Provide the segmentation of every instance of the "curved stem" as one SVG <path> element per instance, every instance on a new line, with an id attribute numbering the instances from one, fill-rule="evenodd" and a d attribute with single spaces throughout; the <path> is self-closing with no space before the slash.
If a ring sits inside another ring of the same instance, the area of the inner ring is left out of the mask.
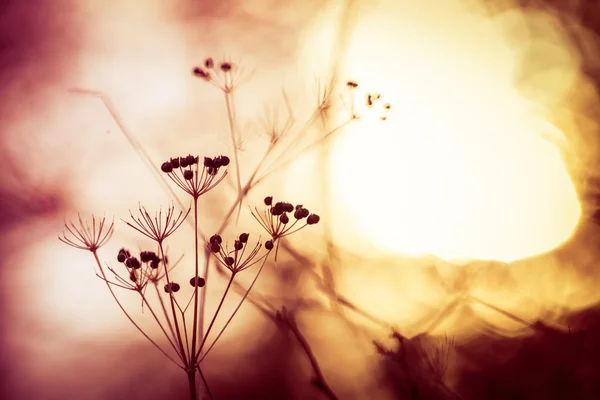
<path id="1" fill-rule="evenodd" d="M 152 339 L 146 334 L 132 318 L 129 314 L 124 308 L 121 303 L 118 299 L 112 288 L 106 279 L 106 276 L 96 251 L 92 251 L 93 255 L 110 292 L 119 307 L 129 320 L 147 340 L 148 340 L 170 360 L 176 365 L 184 370 L 184 367 L 178 363 L 170 356 Z"/>
<path id="2" fill-rule="evenodd" d="M 150 304 L 147 300 L 145 296 L 145 295 L 140 292 L 139 292 L 142 297 L 143 302 L 144 302 L 151 313 L 153 317 L 159 326 L 161 330 L 173 348 L 177 353 L 179 352 L 177 348 L 167 333 L 165 329 L 155 313 L 152 308 Z M 181 354 L 182 360 L 184 356 L 185 358 L 185 354 Z"/>

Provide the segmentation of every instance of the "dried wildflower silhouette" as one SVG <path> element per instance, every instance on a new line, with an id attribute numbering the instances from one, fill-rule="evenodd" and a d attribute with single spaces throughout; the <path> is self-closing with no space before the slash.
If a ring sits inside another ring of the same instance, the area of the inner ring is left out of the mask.
<path id="1" fill-rule="evenodd" d="M 272 220 L 270 225 L 260 224 L 273 229 L 269 233 L 272 238 L 263 245 L 259 238 L 252 246 L 249 233 L 240 233 L 229 246 L 218 233 L 206 240 L 207 253 L 212 254 L 218 263 L 230 272 L 230 278 L 206 331 L 201 320 L 201 311 L 205 306 L 205 297 L 198 296 L 201 289 L 204 294 L 208 278 L 208 261 L 202 275 L 199 270 L 198 198 L 216 186 L 226 177 L 229 160 L 226 156 L 205 157 L 203 165 L 199 167 L 199 157 L 189 155 L 185 157 L 172 158 L 161 165 L 161 169 L 179 187 L 193 199 L 193 207 L 177 213 L 174 206 L 151 213 L 139 203 L 137 215 L 130 211 L 130 220 L 123 220 L 125 224 L 156 243 L 158 251 L 142 250 L 137 257 L 124 247 L 119 250 L 116 257 L 117 262 L 122 265 L 121 271 L 106 264 L 106 268 L 113 276 L 108 277 L 98 255 L 98 250 L 109 241 L 114 231 L 114 223 L 106 224 L 105 218 L 99 219 L 93 216 L 91 224 L 78 217 L 79 224 L 65 222 L 66 231 L 59 238 L 62 242 L 77 249 L 91 251 L 100 272 L 96 274 L 107 286 L 118 305 L 135 327 L 156 347 L 177 366 L 184 370 L 187 376 L 191 399 L 197 399 L 196 372 L 201 377 L 208 396 L 213 398 L 200 364 L 219 339 L 248 296 L 263 268 L 273 247 L 273 242 L 297 231 L 305 226 L 319 222 L 319 218 L 301 206 L 296 207 L 296 221 L 288 226 L 289 219 L 286 215 L 295 208 L 289 203 L 278 203 L 268 210 L 275 209 L 280 222 L 276 227 Z M 164 247 L 166 239 L 178 230 L 193 209 L 195 254 L 194 272 L 189 281 L 194 293 L 184 302 L 177 297 L 183 287 L 170 278 L 171 269 Z M 165 350 L 140 327 L 122 305 L 113 288 L 117 288 L 138 293 L 142 301 L 142 308 L 148 309 L 170 347 L 169 351 Z M 207 347 L 208 339 L 236 276 L 257 264 L 261 264 L 252 281 L 234 310 L 211 344 Z M 149 284 L 154 286 L 162 314 L 156 312 L 146 293 Z M 193 302 L 193 316 L 190 322 L 186 312 Z M 293 229 L 297 222 L 305 217 L 307 222 L 303 226 Z M 159 289 L 159 284 L 168 298 L 166 303 Z"/>
<path id="2" fill-rule="evenodd" d="M 246 299 L 276 321 L 274 307 L 264 308 L 249 295 L 275 246 L 275 260 L 283 238 L 320 221 L 319 215 L 310 213 L 303 205 L 284 202 L 274 202 L 271 195 L 264 199 L 265 209 L 254 208 L 251 213 L 270 237 L 263 243 L 259 237 L 252 245 L 248 233 L 241 233 L 231 241 L 223 240 L 222 235 L 236 209 L 239 217 L 243 203 L 250 192 L 271 175 L 284 168 L 304 153 L 324 143 L 350 123 L 360 120 L 363 111 L 375 110 L 382 96 L 367 93 L 364 102 L 356 100 L 360 94 L 358 82 L 348 81 L 344 93 L 337 97 L 334 80 L 324 86 L 317 82 L 317 100 L 315 110 L 304 123 L 297 125 L 288 97 L 282 92 L 287 117 L 280 120 L 275 109 L 264 118 L 262 127 L 268 139 L 266 151 L 243 185 L 241 181 L 238 150 L 243 139 L 238 128 L 234 93 L 248 76 L 235 64 L 230 61 L 207 58 L 202 65 L 193 69 L 193 75 L 221 90 L 225 99 L 233 159 L 223 156 L 201 158 L 197 156 L 172 157 L 158 166 L 151 160 L 139 142 L 127 129 L 108 97 L 101 92 L 74 88 L 72 92 L 100 98 L 134 149 L 160 180 L 166 190 L 182 211 L 175 212 L 174 206 L 151 213 L 139 204 L 137 216 L 131 212 L 127 225 L 156 243 L 155 251 L 145 250 L 134 256 L 124 248 L 119 251 L 116 258 L 122 269 L 106 267 L 113 275 L 109 280 L 95 250 L 109 240 L 113 227 L 111 223 L 109 236 L 104 228 L 91 236 L 76 235 L 65 243 L 88 250 L 86 242 L 97 243 L 93 253 L 100 271 L 98 275 L 106 284 L 120 307 L 137 329 L 174 363 L 186 372 L 191 399 L 197 399 L 196 372 L 200 376 L 209 397 L 213 398 L 203 373 L 201 363 L 223 334 Z M 221 226 L 209 237 L 204 237 L 206 262 L 202 271 L 199 266 L 201 232 L 198 219 L 198 203 L 201 196 L 214 188 L 226 178 L 230 164 L 234 165 L 237 196 L 224 216 Z M 187 220 L 194 228 L 194 268 L 189 280 L 193 292 L 189 298 L 181 298 L 187 294 L 182 284 L 171 280 L 170 272 L 182 259 L 171 265 L 165 252 L 164 243 Z M 160 328 L 170 348 L 165 350 L 139 327 L 122 306 L 112 288 L 138 292 L 142 299 L 142 307 L 148 309 Z M 228 277 L 228 283 L 206 330 L 204 328 L 204 313 L 206 305 L 206 286 L 210 283 L 209 268 L 212 260 L 220 273 Z M 243 296 L 213 340 L 208 340 L 223 303 L 232 287 Z M 347 115 L 338 125 L 327 127 L 317 139 L 307 142 L 308 131 L 314 128 L 317 122 L 324 122 L 333 111 L 339 111 L 340 104 Z M 320 377 L 318 388 L 331 399 L 336 397 L 317 367 L 314 372 Z M 296 324 L 287 323 L 310 358 L 310 348 Z M 192 205 L 187 210 L 168 181 L 173 183 L 192 199 Z M 159 312 L 155 313 L 145 293 L 152 285 L 157 296 Z M 234 277 L 252 269 L 254 277 L 245 288 Z M 391 107 L 387 103 L 382 109 L 382 120 Z M 341 305 L 349 307 L 353 304 L 338 296 Z M 84 245 L 78 245 L 78 238 L 84 238 Z M 190 212 L 193 216 L 193 223 L 188 218 Z M 284 241 L 283 248 L 291 251 Z M 313 355 L 312 366 L 317 365 Z"/>

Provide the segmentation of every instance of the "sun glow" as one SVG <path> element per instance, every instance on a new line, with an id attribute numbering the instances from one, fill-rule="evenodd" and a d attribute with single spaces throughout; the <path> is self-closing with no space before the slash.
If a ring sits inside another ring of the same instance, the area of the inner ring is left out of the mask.
<path id="1" fill-rule="evenodd" d="M 419 11 L 412 9 L 400 16 L 390 10 L 375 13 L 377 18 L 368 19 L 356 30 L 347 55 L 347 75 L 358 81 L 364 90 L 381 92 L 392 104 L 393 110 L 388 121 L 366 120 L 355 125 L 338 138 L 331 161 L 331 180 L 336 189 L 333 201 L 345 206 L 336 210 L 338 220 L 349 214 L 355 217 L 356 227 L 377 246 L 386 251 L 418 255 L 430 254 L 450 260 L 463 259 L 489 259 L 511 261 L 551 250 L 570 237 L 580 218 L 581 209 L 573 183 L 567 172 L 559 151 L 545 136 L 562 136 L 559 130 L 542 117 L 548 110 L 524 97 L 515 87 L 514 76 L 516 65 L 515 53 L 505 43 L 499 30 L 491 22 L 467 16 L 449 8 L 446 13 L 415 16 Z M 557 83 L 562 88 L 567 87 L 576 67 L 575 62 L 558 49 L 545 49 L 547 57 L 561 58 L 564 71 Z M 347 235 L 348 225 L 341 222 L 338 234 Z"/>

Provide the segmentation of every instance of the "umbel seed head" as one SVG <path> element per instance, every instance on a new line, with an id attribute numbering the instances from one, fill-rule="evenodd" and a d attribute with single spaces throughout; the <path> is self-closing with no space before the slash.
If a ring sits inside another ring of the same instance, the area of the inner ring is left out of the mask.
<path id="1" fill-rule="evenodd" d="M 234 243 L 234 249 L 239 251 L 243 249 L 244 245 L 241 241 L 237 240 Z"/>
<path id="2" fill-rule="evenodd" d="M 212 245 L 213 243 L 220 244 L 222 243 L 222 239 L 220 235 L 216 234 L 214 234 L 209 240 L 209 241 Z"/>
<path id="3" fill-rule="evenodd" d="M 155 259 L 157 259 L 157 255 L 153 252 L 149 251 L 142 251 L 140 254 L 140 260 L 145 263 L 153 261 Z"/>
<path id="4" fill-rule="evenodd" d="M 170 162 L 173 168 L 178 168 L 180 167 L 179 158 L 177 157 L 175 158 L 171 158 Z"/>
<path id="5" fill-rule="evenodd" d="M 179 163 L 181 168 L 185 168 L 189 166 L 191 164 L 187 161 L 190 161 L 186 158 L 188 157 L 180 157 L 179 159 Z"/>
<path id="6" fill-rule="evenodd" d="M 123 251 L 119 251 L 117 258 L 118 262 L 120 263 L 124 263 L 127 257 L 125 253 Z"/>
<path id="7" fill-rule="evenodd" d="M 270 206 L 272 205 L 273 197 L 274 196 L 269 196 L 265 197 L 264 201 L 265 205 Z"/>
<path id="8" fill-rule="evenodd" d="M 184 179 L 188 180 L 192 180 L 194 175 L 193 171 L 189 170 L 185 170 L 183 174 L 184 178 Z"/>
<path id="9" fill-rule="evenodd" d="M 272 250 L 274 246 L 273 242 L 270 240 L 269 240 L 265 242 L 265 248 L 268 250 Z"/>
<path id="10" fill-rule="evenodd" d="M 217 253 L 219 252 L 221 248 L 219 244 L 217 243 L 211 243 L 210 248 L 210 249 L 213 253 Z"/>
<path id="11" fill-rule="evenodd" d="M 247 242 L 249 238 L 249 234 L 247 233 L 243 233 L 239 235 L 239 241 L 242 243 L 247 243 Z"/>
<path id="12" fill-rule="evenodd" d="M 205 283 L 205 279 L 201 277 L 194 277 L 190 279 L 190 285 L 193 287 L 204 287 L 206 282 Z"/>

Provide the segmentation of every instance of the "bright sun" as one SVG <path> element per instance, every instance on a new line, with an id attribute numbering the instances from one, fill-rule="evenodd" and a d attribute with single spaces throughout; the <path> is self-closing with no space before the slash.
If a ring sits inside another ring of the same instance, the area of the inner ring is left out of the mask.
<path id="1" fill-rule="evenodd" d="M 358 81 L 366 91 L 379 91 L 392 103 L 393 111 L 387 121 L 367 120 L 344 132 L 334 147 L 330 170 L 336 204 L 345 204 L 338 212 L 355 216 L 356 227 L 383 250 L 414 255 L 432 254 L 447 259 L 491 259 L 510 261 L 550 250 L 570 237 L 579 220 L 581 211 L 574 186 L 565 168 L 559 152 L 543 135 L 561 135 L 558 130 L 539 116 L 543 109 L 522 98 L 512 81 L 517 60 L 493 25 L 450 8 L 433 13 L 410 7 L 401 14 L 383 7 L 363 22 L 354 35 L 347 57 L 347 74 Z"/>

